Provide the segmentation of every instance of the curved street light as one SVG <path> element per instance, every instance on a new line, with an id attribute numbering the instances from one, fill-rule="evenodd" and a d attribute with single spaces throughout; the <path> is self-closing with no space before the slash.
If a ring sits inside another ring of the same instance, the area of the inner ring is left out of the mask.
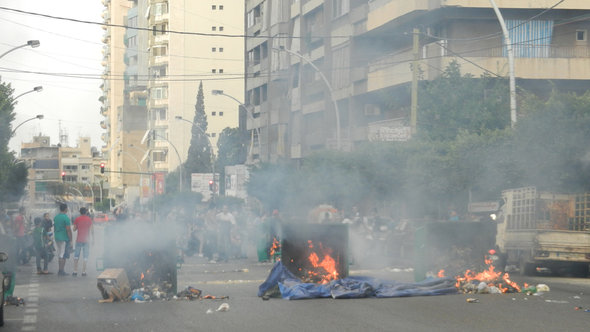
<path id="1" fill-rule="evenodd" d="M 39 40 L 30 40 L 26 43 L 24 44 L 13 48 L 0 55 L 0 58 L 4 57 L 6 55 L 11 52 L 16 50 L 27 46 L 31 46 L 33 48 L 39 47 L 40 45 L 40 44 Z"/>
<path id="2" fill-rule="evenodd" d="M 43 88 L 42 86 L 39 86 L 35 87 L 31 90 L 25 92 L 18 95 L 14 98 L 12 99 L 10 103 L 12 104 L 19 98 L 29 93 L 36 92 L 40 92 L 44 89 Z M 5 99 L 2 104 L 2 108 L 1 106 L 0 109 L 3 108 L 8 101 L 8 99 Z"/>
<path id="3" fill-rule="evenodd" d="M 27 122 L 37 119 L 41 120 L 42 118 L 43 120 L 44 116 L 43 114 L 40 114 L 28 119 L 22 122 L 13 129 L 11 133 L 11 137 L 14 136 L 15 133 L 18 128 Z"/>
<path id="4" fill-rule="evenodd" d="M 235 101 L 239 104 L 239 106 L 243 108 L 246 113 L 247 114 L 251 117 L 253 121 L 255 120 L 254 115 L 249 112 L 247 106 L 241 102 L 236 98 L 228 94 L 224 93 L 224 91 L 222 90 L 213 90 L 211 91 L 213 95 L 220 95 L 225 96 Z M 254 138 L 252 132 L 252 141 L 250 145 L 250 150 L 248 153 L 248 158 L 252 159 L 253 149 L 253 142 Z M 255 128 L 255 129 L 258 139 L 260 139 L 260 128 Z"/>
<path id="5" fill-rule="evenodd" d="M 153 133 L 154 137 L 158 137 L 166 141 L 172 146 L 176 153 L 179 160 L 179 192 L 182 192 L 182 180 L 183 172 L 182 159 L 177 149 L 174 144 L 170 142 L 167 138 L 161 136 L 156 133 L 154 129 L 149 130 Z"/>
<path id="6" fill-rule="evenodd" d="M 330 83 L 321 70 L 309 59 L 299 53 L 286 48 L 284 46 L 280 46 L 280 48 L 273 48 L 272 50 L 279 52 L 284 51 L 299 58 L 311 66 L 320 76 L 324 82 L 328 89 L 330 94 L 331 100 L 333 104 L 335 112 L 336 126 L 336 142 L 338 152 L 341 148 L 341 142 L 340 121 L 340 117 L 338 105 L 336 100 L 334 96 L 333 89 Z"/>

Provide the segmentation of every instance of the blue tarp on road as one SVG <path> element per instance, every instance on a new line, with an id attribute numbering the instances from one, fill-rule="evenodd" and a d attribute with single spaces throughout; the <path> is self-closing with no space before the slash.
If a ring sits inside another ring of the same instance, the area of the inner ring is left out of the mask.
<path id="1" fill-rule="evenodd" d="M 281 293 L 282 298 L 292 300 L 300 299 L 323 298 L 327 298 L 331 297 L 335 299 L 372 297 L 381 298 L 419 296 L 431 296 L 457 293 L 454 278 L 432 278 L 416 283 L 405 283 L 361 276 L 344 278 L 325 284 L 303 283 L 279 261 L 274 266 L 264 283 L 259 286 L 258 297 L 262 296 L 274 287 L 278 286 Z"/>

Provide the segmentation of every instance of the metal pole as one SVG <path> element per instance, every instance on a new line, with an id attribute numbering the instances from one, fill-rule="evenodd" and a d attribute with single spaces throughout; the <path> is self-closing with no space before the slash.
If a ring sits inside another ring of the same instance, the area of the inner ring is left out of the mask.
<path id="1" fill-rule="evenodd" d="M 182 192 L 182 181 L 183 171 L 182 160 L 180 155 L 177 149 L 174 145 L 174 144 L 169 141 L 168 139 L 161 136 L 155 133 L 155 131 L 153 132 L 155 137 L 158 137 L 166 141 L 172 146 L 176 153 L 178 157 L 179 161 L 179 192 Z"/>
<path id="2" fill-rule="evenodd" d="M 273 48 L 273 50 L 279 51 L 283 50 L 290 54 L 294 55 L 301 59 L 311 66 L 320 76 L 326 85 L 329 91 L 332 103 L 333 103 L 335 111 L 336 127 L 336 132 L 337 150 L 341 150 L 341 142 L 340 123 L 339 110 L 337 102 L 334 96 L 333 90 L 331 85 L 321 70 L 309 59 L 298 53 L 283 47 L 279 49 Z"/>
<path id="3" fill-rule="evenodd" d="M 33 48 L 40 46 L 40 42 L 37 40 L 30 40 L 26 43 L 24 44 L 13 48 L 0 55 L 0 58 L 4 57 L 6 55 L 11 52 L 16 50 L 27 46 L 31 46 Z"/>
<path id="4" fill-rule="evenodd" d="M 504 35 L 507 51 L 509 65 L 510 87 L 510 110 L 511 126 L 513 129 L 517 121 L 517 108 L 516 101 L 515 80 L 514 57 L 511 40 L 502 15 L 494 0 L 490 0 L 490 2 L 493 7 L 502 29 Z"/>
<path id="5" fill-rule="evenodd" d="M 412 76 L 411 103 L 410 123 L 411 131 L 412 135 L 416 134 L 417 126 L 417 118 L 418 96 L 418 77 L 419 69 L 418 71 L 419 51 L 419 29 L 415 28 L 413 30 L 413 55 L 414 59 L 412 69 Z"/>

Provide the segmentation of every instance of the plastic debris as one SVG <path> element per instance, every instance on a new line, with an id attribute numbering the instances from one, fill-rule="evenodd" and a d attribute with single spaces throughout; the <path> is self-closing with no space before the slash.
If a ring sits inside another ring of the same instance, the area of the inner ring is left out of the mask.
<path id="1" fill-rule="evenodd" d="M 208 309 L 206 312 L 206 314 L 212 314 L 214 311 L 212 309 Z"/>
<path id="2" fill-rule="evenodd" d="M 489 286 L 489 293 L 492 294 L 501 294 L 502 292 L 499 288 L 495 286 L 491 286 L 490 288 Z"/>
<path id="3" fill-rule="evenodd" d="M 578 310 L 582 310 L 583 308 L 584 307 L 577 306 L 573 309 Z"/>
<path id="4" fill-rule="evenodd" d="M 576 295 L 577 296 L 573 296 L 574 299 L 581 299 L 581 297 Z"/>
<path id="5" fill-rule="evenodd" d="M 229 311 L 229 304 L 227 303 L 222 303 L 218 308 L 216 311 L 221 312 Z"/>
<path id="6" fill-rule="evenodd" d="M 488 286 L 485 282 L 480 282 L 477 287 L 477 291 L 478 293 L 485 294 L 490 293 L 490 290 Z"/>
<path id="7" fill-rule="evenodd" d="M 562 304 L 569 303 L 569 301 L 553 300 L 548 300 L 550 299 L 546 300 L 545 301 L 545 302 L 550 303 L 555 303 Z"/>
<path id="8" fill-rule="evenodd" d="M 550 290 L 549 286 L 545 284 L 538 284 L 536 287 L 537 292 L 549 292 Z"/>
<path id="9" fill-rule="evenodd" d="M 479 299 L 475 298 L 467 298 L 466 301 L 468 303 L 479 303 Z"/>

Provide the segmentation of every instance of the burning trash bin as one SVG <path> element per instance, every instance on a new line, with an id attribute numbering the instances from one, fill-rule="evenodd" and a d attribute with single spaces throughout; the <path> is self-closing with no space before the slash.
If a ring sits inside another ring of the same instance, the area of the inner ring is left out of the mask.
<path id="1" fill-rule="evenodd" d="M 281 260 L 287 269 L 302 280 L 307 282 L 320 283 L 326 283 L 332 280 L 348 277 L 348 225 L 344 224 L 291 224 L 287 223 L 282 225 L 282 231 Z"/>
<path id="2" fill-rule="evenodd" d="M 105 234 L 103 260 L 103 264 L 106 269 L 124 269 L 131 290 L 142 288 L 154 290 L 163 298 L 175 295 L 177 291 L 177 260 L 175 234 L 171 231 L 167 231 L 166 225 L 135 222 L 111 224 L 105 227 Z"/>

